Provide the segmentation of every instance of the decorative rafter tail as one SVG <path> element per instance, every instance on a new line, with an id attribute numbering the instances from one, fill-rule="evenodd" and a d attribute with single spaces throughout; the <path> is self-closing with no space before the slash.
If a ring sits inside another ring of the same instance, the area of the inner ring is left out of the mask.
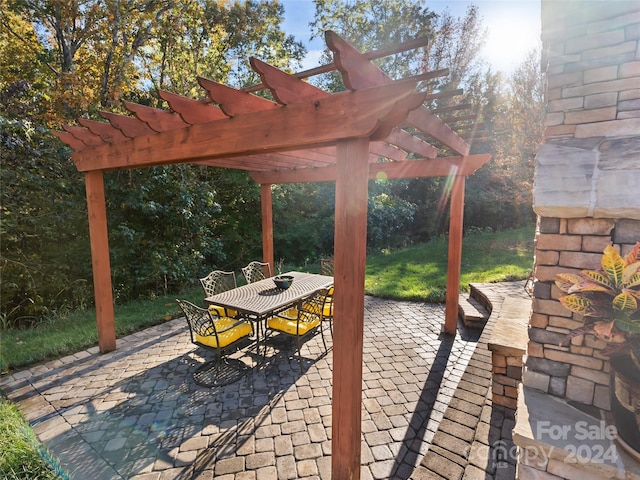
<path id="1" fill-rule="evenodd" d="M 415 110 L 411 111 L 407 117 L 407 122 L 422 132 L 438 141 L 458 154 L 464 156 L 468 155 L 470 151 L 469 145 L 447 125 L 427 109 L 423 107 Z"/>
<path id="2" fill-rule="evenodd" d="M 181 116 L 174 112 L 155 108 L 138 104 L 125 101 L 123 103 L 126 109 L 133 113 L 137 118 L 148 125 L 152 129 L 157 132 L 173 130 L 186 127 L 188 124 L 182 120 Z"/>
<path id="3" fill-rule="evenodd" d="M 370 137 L 371 140 L 381 140 L 387 137 L 393 128 L 405 118 L 407 117 L 407 112 L 419 108 L 424 100 L 424 93 L 414 93 L 396 101 L 391 111 L 380 121 L 377 129 Z"/>
<path id="4" fill-rule="evenodd" d="M 388 84 L 393 81 L 362 54 L 332 31 L 327 31 L 325 35 L 326 43 L 334 54 L 334 61 L 342 75 L 345 85 L 349 89 L 353 90 Z M 468 155 L 470 150 L 469 145 L 448 126 L 424 106 L 423 106 L 411 111 L 407 118 L 408 123 L 426 134 L 434 138 L 460 155 Z M 427 99 L 426 95 L 423 100 Z"/>
<path id="5" fill-rule="evenodd" d="M 377 161 L 378 157 L 383 157 L 395 161 L 403 161 L 407 159 L 407 152 L 404 150 L 395 146 L 384 141 L 374 141 L 369 144 L 370 153 L 376 157 L 373 161 Z"/>
<path id="6" fill-rule="evenodd" d="M 64 125 L 63 129 L 88 146 L 96 146 L 101 145 L 105 143 L 103 139 L 99 136 L 89 131 L 87 128 L 70 125 Z"/>
<path id="7" fill-rule="evenodd" d="M 185 122 L 192 125 L 196 124 L 207 123 L 228 117 L 217 107 L 186 97 L 168 92 L 163 90 L 158 91 L 159 96 L 169 104 L 172 110 L 180 115 Z"/>
<path id="8" fill-rule="evenodd" d="M 136 118 L 107 112 L 101 111 L 98 113 L 104 118 L 109 121 L 110 124 L 117 128 L 126 136 L 130 138 L 133 138 L 155 134 L 156 132 L 152 129 L 144 122 Z"/>
<path id="9" fill-rule="evenodd" d="M 334 32 L 329 30 L 325 32 L 325 41 L 334 54 L 334 63 L 342 75 L 345 87 L 350 90 L 355 90 L 370 87 L 384 85 L 392 82 L 389 77 L 351 45 L 340 37 Z"/>
<path id="10" fill-rule="evenodd" d="M 406 132 L 400 128 L 394 128 L 385 140 L 391 144 L 410 152 L 414 153 L 421 157 L 434 158 L 438 155 L 438 149 L 432 145 L 417 137 Z"/>
<path id="11" fill-rule="evenodd" d="M 210 101 L 217 103 L 224 114 L 231 117 L 276 108 L 280 108 L 278 104 L 267 99 L 248 93 L 233 88 L 202 77 L 198 77 L 199 84 L 208 92 Z"/>
<path id="12" fill-rule="evenodd" d="M 264 62 L 252 57 L 250 61 L 252 68 L 260 75 L 262 82 L 271 92 L 273 96 L 282 105 L 312 102 L 320 98 L 324 98 L 330 94 L 298 78 Z"/>
<path id="13" fill-rule="evenodd" d="M 74 150 L 79 151 L 88 146 L 83 142 L 75 137 L 70 133 L 66 131 L 51 131 L 52 134 L 59 138 L 62 142 L 66 144 Z"/>
<path id="14" fill-rule="evenodd" d="M 88 129 L 93 133 L 100 136 L 102 140 L 108 143 L 117 143 L 129 139 L 120 130 L 112 126 L 111 124 L 103 122 L 99 122 L 83 118 L 79 118 L 78 123 Z"/>

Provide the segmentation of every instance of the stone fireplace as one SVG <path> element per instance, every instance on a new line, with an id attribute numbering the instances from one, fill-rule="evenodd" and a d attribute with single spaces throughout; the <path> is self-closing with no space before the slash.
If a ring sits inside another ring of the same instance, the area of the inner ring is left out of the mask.
<path id="1" fill-rule="evenodd" d="M 640 1 L 574 1 L 542 0 L 543 69 L 547 80 L 546 126 L 544 140 L 538 151 L 534 188 L 534 209 L 538 217 L 536 237 L 532 310 L 528 327 L 528 341 L 518 402 L 514 441 L 518 447 L 517 479 L 545 478 L 640 478 L 640 465 L 617 447 L 608 428 L 609 394 L 609 361 L 597 353 L 605 344 L 589 334 L 573 338 L 568 347 L 559 346 L 567 333 L 582 324 L 556 300 L 561 294 L 554 283 L 556 273 L 598 268 L 603 248 L 612 244 L 624 255 L 640 240 Z"/>

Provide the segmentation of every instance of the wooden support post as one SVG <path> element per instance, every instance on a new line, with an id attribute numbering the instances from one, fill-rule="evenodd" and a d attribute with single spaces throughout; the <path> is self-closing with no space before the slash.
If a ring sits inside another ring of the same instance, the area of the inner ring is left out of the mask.
<path id="1" fill-rule="evenodd" d="M 271 267 L 271 270 L 275 275 L 273 233 L 273 217 L 271 184 L 260 184 L 261 194 L 262 229 L 263 261 L 269 263 Z"/>
<path id="2" fill-rule="evenodd" d="M 459 295 L 459 288 L 461 272 L 463 226 L 465 175 L 455 175 L 453 178 L 450 201 L 450 215 L 447 276 L 445 321 L 444 332 L 448 334 L 455 334 L 457 330 Z"/>
<path id="3" fill-rule="evenodd" d="M 85 172 L 85 182 L 88 214 L 94 288 L 99 350 L 103 353 L 116 349 L 115 319 L 110 266 L 106 209 L 103 175 L 101 170 Z"/>
<path id="4" fill-rule="evenodd" d="M 334 320 L 332 428 L 332 478 L 358 480 L 360 476 L 361 460 L 361 423 L 363 340 L 364 320 L 364 287 L 366 260 L 368 182 L 368 138 L 341 141 L 337 145 L 337 171 L 335 201 L 334 266 Z"/>

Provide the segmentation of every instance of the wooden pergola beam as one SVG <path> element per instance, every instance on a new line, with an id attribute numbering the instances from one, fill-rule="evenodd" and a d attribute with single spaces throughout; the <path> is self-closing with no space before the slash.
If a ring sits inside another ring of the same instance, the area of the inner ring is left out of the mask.
<path id="1" fill-rule="evenodd" d="M 374 137 L 387 136 L 390 130 L 384 131 L 388 124 L 381 121 L 386 117 L 398 117 L 422 102 L 425 94 L 415 93 L 415 82 L 397 82 L 385 86 L 350 92 L 344 92 L 319 100 L 313 104 L 290 105 L 285 108 L 272 109 L 208 123 L 192 125 L 184 129 L 168 131 L 162 134 L 134 138 L 126 142 L 96 146 L 88 154 L 86 149 L 71 155 L 78 171 L 123 169 L 180 163 L 207 158 L 239 156 L 305 147 L 316 147 L 334 144 L 338 139 L 368 136 Z"/>
<path id="2" fill-rule="evenodd" d="M 85 172 L 85 185 L 87 202 L 94 289 L 99 348 L 102 353 L 116 349 L 116 338 L 114 316 L 114 309 L 108 241 L 108 230 L 106 214 L 106 206 L 103 175 L 101 171 Z"/>
<path id="3" fill-rule="evenodd" d="M 63 128 L 65 130 L 73 136 L 88 146 L 95 146 L 102 145 L 106 142 L 97 134 L 91 132 L 88 128 L 75 126 L 71 125 L 64 125 Z"/>
<path id="4" fill-rule="evenodd" d="M 192 125 L 211 122 L 228 118 L 228 117 L 220 108 L 195 100 L 165 91 L 159 90 L 157 94 L 170 105 L 173 111 L 177 112 L 185 123 Z"/>
<path id="5" fill-rule="evenodd" d="M 78 151 L 83 149 L 88 146 L 83 142 L 70 133 L 66 131 L 60 132 L 62 131 L 51 131 L 51 133 L 57 137 L 63 142 L 70 146 L 73 150 Z"/>
<path id="6" fill-rule="evenodd" d="M 400 44 L 391 45 L 375 50 L 367 52 L 363 54 L 368 60 L 372 60 L 380 58 L 405 51 L 411 50 L 428 45 L 431 40 L 428 36 L 406 41 Z M 336 66 L 334 62 L 328 64 L 319 66 L 294 74 L 299 79 L 309 78 L 323 73 L 327 73 L 336 70 Z M 263 84 L 257 84 L 241 89 L 245 92 L 256 92 L 268 88 Z M 449 69 L 442 69 L 433 72 L 433 79 L 441 76 L 445 76 L 449 73 Z"/>
<path id="7" fill-rule="evenodd" d="M 354 90 L 381 85 L 388 84 L 393 81 L 375 65 L 368 60 L 352 46 L 333 32 L 327 31 L 325 35 L 326 43 L 335 55 L 335 63 L 343 77 L 345 85 L 348 89 Z M 470 151 L 468 144 L 426 107 L 422 107 L 412 110 L 406 118 L 409 124 L 445 145 L 461 156 L 468 155 Z"/>
<path id="8" fill-rule="evenodd" d="M 418 160 L 409 160 L 401 162 L 386 162 L 370 163 L 368 178 L 373 179 L 387 178 L 389 179 L 434 177 L 447 176 L 454 172 L 459 175 L 470 175 L 491 159 L 491 154 L 481 154 L 462 157 L 452 157 Z M 336 182 L 338 171 L 336 165 L 316 168 L 301 168 L 292 170 L 268 171 L 253 171 L 249 174 L 258 184 L 314 183 L 312 182 Z"/>

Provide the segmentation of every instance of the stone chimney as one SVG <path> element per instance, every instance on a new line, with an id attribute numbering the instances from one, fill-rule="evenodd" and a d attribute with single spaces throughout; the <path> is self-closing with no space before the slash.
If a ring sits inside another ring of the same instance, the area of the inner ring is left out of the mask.
<path id="1" fill-rule="evenodd" d="M 534 187 L 534 210 L 539 217 L 536 237 L 533 309 L 529 324 L 529 341 L 523 380 L 524 386 L 564 399 L 609 410 L 609 367 L 607 359 L 598 355 L 604 343 L 589 335 L 574 338 L 568 347 L 559 346 L 566 333 L 582 324 L 556 300 L 561 294 L 554 283 L 556 273 L 599 268 L 602 250 L 611 243 L 624 254 L 640 239 L 640 1 L 572 1 L 542 0 L 543 69 L 547 80 L 547 102 L 545 138 L 538 151 Z"/>
<path id="2" fill-rule="evenodd" d="M 603 249 L 613 244 L 624 256 L 640 238 L 640 1 L 586 1 L 542 0 L 543 69 L 547 82 L 546 126 L 544 140 L 538 151 L 534 184 L 534 210 L 538 216 L 535 251 L 532 308 L 528 328 L 529 335 L 512 439 L 517 446 L 516 476 L 518 480 L 581 478 L 640 478 L 640 463 L 621 449 L 607 433 L 604 418 L 609 418 L 609 360 L 598 353 L 605 346 L 602 341 L 588 334 L 573 338 L 567 347 L 559 346 L 571 329 L 582 326 L 582 320 L 563 307 L 558 300 L 562 294 L 555 284 L 556 273 L 599 268 Z M 582 431 L 588 427 L 593 438 L 586 440 Z"/>

